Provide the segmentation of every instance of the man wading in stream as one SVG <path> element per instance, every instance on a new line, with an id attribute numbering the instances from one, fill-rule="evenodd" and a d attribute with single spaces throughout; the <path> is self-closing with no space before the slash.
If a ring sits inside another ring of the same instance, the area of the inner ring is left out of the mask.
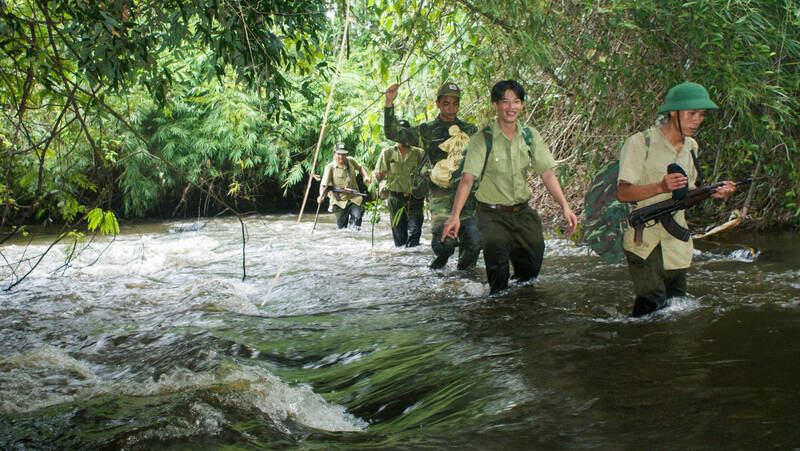
<path id="1" fill-rule="evenodd" d="M 692 137 L 703 121 L 706 111 L 717 109 L 717 105 L 711 101 L 704 87 L 695 83 L 685 82 L 670 89 L 663 105 L 657 113 L 668 113 L 667 123 L 660 127 L 655 126 L 633 135 L 627 139 L 621 151 L 617 191 L 618 201 L 635 203 L 636 209 L 669 199 L 677 191 L 693 188 L 698 177 L 698 165 L 696 159 L 697 143 Z M 634 284 L 636 297 L 632 316 L 638 317 L 665 307 L 667 298 L 685 295 L 687 290 L 686 273 L 691 264 L 693 252 L 693 243 L 691 237 L 684 241 L 670 234 L 661 223 L 644 228 L 641 244 L 634 241 L 634 230 L 629 224 L 624 232 L 623 245 L 630 274 Z M 726 181 L 711 197 L 726 198 L 733 193 L 735 186 L 734 182 Z M 680 227 L 687 228 L 683 209 L 672 214 L 672 218 Z M 667 167 L 672 164 L 678 164 L 683 171 L 668 173 Z"/>
<path id="2" fill-rule="evenodd" d="M 385 135 L 388 139 L 409 146 L 421 147 L 424 152 L 422 160 L 415 174 L 413 196 L 421 200 L 427 191 L 430 211 L 432 218 L 432 237 L 431 246 L 435 256 L 428 266 L 433 269 L 440 269 L 444 267 L 457 245 L 459 248 L 458 269 L 466 269 L 474 267 L 480 254 L 480 237 L 474 217 L 474 211 L 465 211 L 463 217 L 463 227 L 457 235 L 443 239 L 442 230 L 451 207 L 453 187 L 444 188 L 431 182 L 429 175 L 434 165 L 448 157 L 448 152 L 438 147 L 451 137 L 451 127 L 457 126 L 459 131 L 471 136 L 477 131 L 476 125 L 457 119 L 460 104 L 460 89 L 452 81 L 444 84 L 438 89 L 436 103 L 440 113 L 434 121 L 407 128 L 400 127 L 394 113 L 394 102 L 398 94 L 399 84 L 390 85 L 385 94 L 384 125 Z"/>
<path id="3" fill-rule="evenodd" d="M 321 204 L 324 200 L 326 191 L 330 201 L 329 208 L 335 214 L 338 228 L 342 229 L 348 226 L 360 230 L 364 209 L 362 205 L 363 197 L 357 194 L 338 193 L 331 190 L 325 190 L 329 187 L 346 188 L 358 191 L 358 186 L 356 174 L 361 173 L 367 185 L 371 181 L 365 169 L 352 158 L 348 156 L 348 151 L 345 145 L 340 143 L 336 147 L 334 151 L 334 160 L 325 167 L 320 185 L 317 202 Z"/>
<path id="4" fill-rule="evenodd" d="M 419 245 L 423 221 L 423 209 L 424 199 L 413 197 L 411 180 L 422 157 L 422 149 L 407 146 L 401 143 L 395 145 L 382 150 L 373 173 L 375 179 L 381 182 L 382 189 L 378 189 L 380 194 L 385 191 L 386 203 L 389 210 L 394 242 L 396 247 L 414 247 Z M 409 128 L 409 123 L 404 120 L 399 120 L 399 125 L 404 128 Z"/>
<path id="5" fill-rule="evenodd" d="M 443 228 L 443 236 L 454 236 L 459 233 L 461 211 L 475 183 L 479 183 L 475 196 L 478 202 L 477 218 L 490 292 L 494 294 L 507 288 L 510 274 L 509 259 L 514 268 L 514 280 L 525 281 L 536 278 L 541 268 L 545 245 L 541 221 L 537 213 L 528 204 L 531 194 L 528 184 L 528 173 L 531 168 L 539 175 L 551 195 L 558 203 L 569 226 L 569 235 L 576 230 L 578 219 L 571 209 L 552 170 L 555 161 L 537 130 L 523 125 L 518 120 L 526 96 L 523 87 L 513 79 L 496 83 L 491 91 L 491 101 L 497 113 L 497 119 L 469 140 L 461 179 L 450 216 Z"/>

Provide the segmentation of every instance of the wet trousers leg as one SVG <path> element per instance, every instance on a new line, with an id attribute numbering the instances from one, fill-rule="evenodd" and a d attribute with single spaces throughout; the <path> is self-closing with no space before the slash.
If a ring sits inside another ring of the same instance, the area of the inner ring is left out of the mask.
<path id="1" fill-rule="evenodd" d="M 429 266 L 433 269 L 439 269 L 445 266 L 449 258 L 454 252 L 457 246 L 459 250 L 457 269 L 461 270 L 471 268 L 475 266 L 480 255 L 481 247 L 481 238 L 475 218 L 462 219 L 459 233 L 456 239 L 447 236 L 442 243 L 442 233 L 446 217 L 435 217 L 432 222 L 432 237 L 431 246 L 434 253 L 435 257 Z"/>
<path id="2" fill-rule="evenodd" d="M 407 202 L 402 198 L 390 195 L 387 204 L 390 215 L 390 221 L 393 239 L 396 247 L 405 246 L 408 240 L 408 225 Z"/>
<path id="3" fill-rule="evenodd" d="M 687 269 L 667 270 L 663 268 L 662 250 L 659 244 L 645 260 L 631 252 L 625 251 L 625 255 L 636 295 L 633 311 L 630 316 L 636 317 L 643 316 L 667 306 L 666 300 L 672 297 L 685 296 L 687 292 Z"/>
<path id="4" fill-rule="evenodd" d="M 392 226 L 392 233 L 394 241 L 396 247 L 413 247 L 419 245 L 420 238 L 422 230 L 423 216 L 422 212 L 424 201 L 420 199 L 390 196 L 387 202 L 387 206 L 390 213 L 390 219 Z M 397 212 L 403 210 L 398 216 Z"/>
<path id="5" fill-rule="evenodd" d="M 414 247 L 419 245 L 422 231 L 422 225 L 424 220 L 423 211 L 424 199 L 416 199 L 412 197 L 408 202 L 408 219 L 407 228 L 408 238 L 406 242 L 406 247 Z"/>
<path id="6" fill-rule="evenodd" d="M 342 229 L 349 226 L 360 230 L 364 209 L 365 208 L 352 202 L 348 201 L 344 208 L 334 205 L 333 208 L 333 212 L 336 218 L 338 228 Z"/>
<path id="7" fill-rule="evenodd" d="M 527 206 L 518 212 L 493 210 L 485 208 L 479 208 L 477 217 L 488 281 L 491 295 L 507 288 L 510 275 L 510 262 L 514 269 L 514 279 L 521 281 L 526 281 L 537 277 L 541 269 L 545 246 L 541 222 L 537 212 Z"/>

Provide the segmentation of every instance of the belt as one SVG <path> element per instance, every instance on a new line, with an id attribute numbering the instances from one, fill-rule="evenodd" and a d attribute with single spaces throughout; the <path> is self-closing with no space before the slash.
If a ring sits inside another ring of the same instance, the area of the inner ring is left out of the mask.
<path id="1" fill-rule="evenodd" d="M 509 206 L 498 204 L 487 204 L 482 202 L 478 202 L 478 205 L 484 208 L 499 210 L 504 211 L 511 211 L 516 212 L 522 210 L 527 205 L 527 201 L 519 204 Z"/>
<path id="2" fill-rule="evenodd" d="M 390 195 L 398 197 L 410 197 L 411 195 L 410 193 L 406 193 L 394 191 L 391 191 L 390 189 L 389 193 Z"/>

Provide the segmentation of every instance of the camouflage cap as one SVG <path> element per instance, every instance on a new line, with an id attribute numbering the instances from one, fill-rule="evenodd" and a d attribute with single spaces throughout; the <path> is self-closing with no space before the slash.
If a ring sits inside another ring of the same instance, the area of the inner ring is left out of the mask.
<path id="1" fill-rule="evenodd" d="M 437 98 L 444 96 L 452 96 L 460 98 L 460 94 L 461 92 L 459 88 L 455 83 L 451 82 L 446 82 L 438 89 L 437 94 Z"/>
<path id="2" fill-rule="evenodd" d="M 346 155 L 348 154 L 348 151 L 344 143 L 338 143 L 335 147 L 334 152 Z"/>

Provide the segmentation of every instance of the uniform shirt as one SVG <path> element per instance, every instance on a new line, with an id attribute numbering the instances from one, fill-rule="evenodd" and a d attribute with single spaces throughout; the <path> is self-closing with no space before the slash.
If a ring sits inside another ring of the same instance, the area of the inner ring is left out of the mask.
<path id="1" fill-rule="evenodd" d="M 420 148 L 410 147 L 404 158 L 396 145 L 384 149 L 380 154 L 375 170 L 384 172 L 384 178 L 386 181 L 386 189 L 397 192 L 407 193 L 411 193 L 412 188 L 411 179 L 422 156 L 422 152 Z"/>
<path id="2" fill-rule="evenodd" d="M 494 121 L 490 124 L 492 136 L 492 146 L 487 162 L 485 138 L 483 132 L 473 135 L 469 142 L 463 172 L 474 175 L 479 186 L 475 196 L 479 202 L 509 206 L 527 202 L 531 195 L 528 183 L 528 172 L 531 167 L 538 176 L 556 166 L 553 157 L 538 131 L 528 126 L 532 133 L 532 141 L 530 147 L 526 144 L 521 125 L 518 121 L 513 140 L 509 140 L 503 132 L 498 122 Z M 483 171 L 482 181 L 478 179 Z M 486 160 L 486 169 L 482 169 Z M 533 155 L 532 162 L 529 154 Z"/>
<path id="3" fill-rule="evenodd" d="M 347 157 L 347 167 L 339 167 L 334 160 L 325 167 L 321 182 L 321 186 L 330 186 L 358 190 L 358 187 L 356 178 L 360 170 L 360 166 L 352 157 Z M 330 204 L 345 208 L 349 200 L 358 205 L 362 203 L 363 197 L 355 194 L 334 193 L 333 191 L 329 191 L 328 196 L 330 200 Z"/>
<path id="4" fill-rule="evenodd" d="M 457 124 L 461 130 L 471 136 L 477 132 L 477 127 L 473 124 L 465 122 L 457 118 L 453 121 L 442 121 L 439 116 L 433 121 L 416 126 L 406 128 L 399 126 L 393 107 L 384 107 L 384 132 L 387 139 L 412 147 L 419 147 L 423 149 L 424 155 L 431 167 L 441 160 L 447 157 L 447 153 L 437 146 L 450 138 L 449 127 Z"/>
<path id="5" fill-rule="evenodd" d="M 651 143 L 647 147 L 644 133 L 640 132 L 628 138 L 620 153 L 620 167 L 618 180 L 623 180 L 633 185 L 643 185 L 660 182 L 667 173 L 667 166 L 672 163 L 678 163 L 687 174 L 690 187 L 695 184 L 697 173 L 690 151 L 697 148 L 697 144 L 691 137 L 686 137 L 680 152 L 676 153 L 675 149 L 658 127 L 652 127 L 647 131 Z M 693 246 L 691 238 L 686 242 L 679 240 L 668 233 L 659 222 L 654 225 L 647 224 L 644 230 L 642 243 L 637 246 L 634 242 L 634 229 L 628 225 L 624 233 L 623 248 L 645 260 L 657 245 L 661 243 L 664 269 L 669 270 L 687 268 L 691 265 Z M 672 198 L 671 193 L 663 193 L 633 204 L 634 209 L 654 204 Z M 687 227 L 683 209 L 672 214 L 679 226 Z"/>

